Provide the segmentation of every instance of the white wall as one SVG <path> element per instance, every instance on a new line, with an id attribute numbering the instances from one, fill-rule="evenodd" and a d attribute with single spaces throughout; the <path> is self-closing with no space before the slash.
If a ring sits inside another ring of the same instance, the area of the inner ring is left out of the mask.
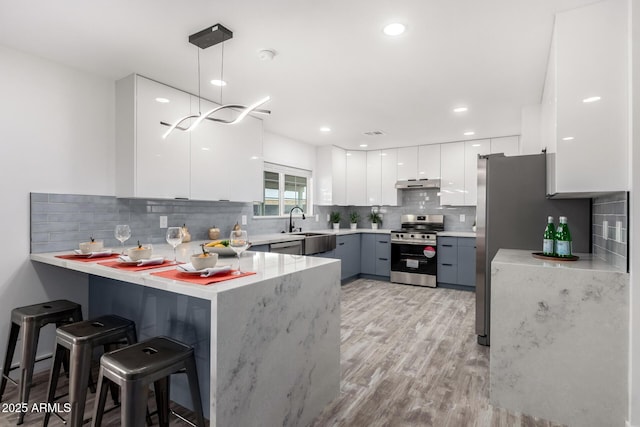
<path id="1" fill-rule="evenodd" d="M 87 276 L 33 263 L 29 260 L 30 246 L 30 225 L 29 192 L 41 192 L 113 195 L 115 166 L 114 141 L 114 109 L 115 87 L 113 82 L 59 65 L 52 62 L 0 46 L 0 125 L 3 135 L 0 144 L 0 177 L 3 205 L 0 209 L 0 222 L 2 229 L 0 288 L 0 355 L 3 364 L 8 333 L 11 308 L 57 299 L 69 299 L 87 306 Z M 40 342 L 39 354 L 50 353 L 53 347 L 53 327 L 49 326 Z"/>
<path id="2" fill-rule="evenodd" d="M 630 353 L 629 384 L 630 391 L 629 402 L 629 421 L 631 426 L 640 426 L 640 249 L 637 245 L 640 245 L 640 6 L 636 0 L 628 0 L 631 23 L 631 88 L 630 106 L 632 111 L 630 136 L 631 140 L 630 171 L 631 186 L 630 199 L 630 216 L 629 220 L 630 232 L 630 241 L 629 250 L 631 278 L 630 289 Z"/>
<path id="3" fill-rule="evenodd" d="M 544 147 L 542 146 L 541 123 L 541 104 L 536 104 L 532 105 L 527 105 L 522 108 L 521 121 L 520 152 L 521 155 L 534 154 L 539 154 Z"/>
<path id="4" fill-rule="evenodd" d="M 315 166 L 316 146 L 300 142 L 268 132 L 264 132 L 263 139 L 264 144 L 263 149 L 264 161 L 298 168 L 312 171 Z"/>

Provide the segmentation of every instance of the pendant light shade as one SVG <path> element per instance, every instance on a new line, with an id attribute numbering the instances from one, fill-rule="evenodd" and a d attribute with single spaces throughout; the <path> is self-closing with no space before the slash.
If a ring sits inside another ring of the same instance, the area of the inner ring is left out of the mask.
<path id="1" fill-rule="evenodd" d="M 227 125 L 232 125 L 240 122 L 250 113 L 270 114 L 269 110 L 257 109 L 270 100 L 270 96 L 267 96 L 248 106 L 233 104 L 221 105 L 204 113 L 200 112 L 196 115 L 192 114 L 182 117 L 171 123 L 160 121 L 161 124 L 170 127 L 162 137 L 167 138 L 174 130 L 185 131 L 192 131 L 201 123 L 205 120 Z M 189 42 L 200 49 L 204 49 L 223 42 L 232 38 L 233 34 L 230 30 L 220 24 L 217 24 L 213 26 L 196 33 L 189 36 Z M 234 119 L 228 120 L 215 117 L 216 113 L 226 109 L 232 109 L 240 112 Z M 200 70 L 199 49 L 198 52 L 198 97 L 200 101 Z M 223 81 L 222 77 L 224 60 L 224 46 L 223 44 L 220 81 Z M 182 123 L 191 119 L 195 119 L 190 126 L 181 126 Z M 222 104 L 222 85 L 220 87 L 220 104 Z"/>

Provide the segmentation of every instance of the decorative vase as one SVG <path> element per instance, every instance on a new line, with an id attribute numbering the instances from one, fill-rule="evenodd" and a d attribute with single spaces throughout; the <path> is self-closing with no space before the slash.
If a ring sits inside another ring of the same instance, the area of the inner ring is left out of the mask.
<path id="1" fill-rule="evenodd" d="M 377 230 L 378 228 L 378 223 L 372 223 L 372 228 L 373 230 Z"/>
<path id="2" fill-rule="evenodd" d="M 357 223 L 351 223 L 350 225 L 350 229 L 352 230 L 356 230 L 357 228 Z"/>
<path id="3" fill-rule="evenodd" d="M 335 230 L 339 230 L 340 224 L 338 223 L 333 223 L 333 229 Z"/>

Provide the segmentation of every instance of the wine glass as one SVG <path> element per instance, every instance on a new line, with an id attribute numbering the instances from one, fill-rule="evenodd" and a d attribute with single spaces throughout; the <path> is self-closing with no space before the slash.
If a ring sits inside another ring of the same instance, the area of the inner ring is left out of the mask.
<path id="1" fill-rule="evenodd" d="M 124 242 L 130 238 L 131 236 L 131 230 L 129 225 L 128 225 L 118 224 L 120 225 L 116 225 L 115 232 L 115 238 L 121 242 L 122 248 L 122 254 L 124 254 Z"/>
<path id="2" fill-rule="evenodd" d="M 243 230 L 235 230 L 231 232 L 229 240 L 229 247 L 237 254 L 238 260 L 238 270 L 231 273 L 235 275 L 239 275 L 242 273 L 240 267 L 240 254 L 246 250 L 249 246 L 247 232 Z"/>
<path id="3" fill-rule="evenodd" d="M 167 243 L 173 247 L 174 251 L 174 263 L 178 264 L 177 263 L 176 247 L 181 244 L 183 239 L 182 228 L 180 227 L 168 227 L 166 235 L 166 239 Z"/>

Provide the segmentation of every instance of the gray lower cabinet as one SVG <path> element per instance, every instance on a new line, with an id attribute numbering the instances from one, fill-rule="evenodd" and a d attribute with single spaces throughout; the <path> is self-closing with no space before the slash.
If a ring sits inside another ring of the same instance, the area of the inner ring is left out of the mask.
<path id="1" fill-rule="evenodd" d="M 364 233 L 361 235 L 360 272 L 363 274 L 382 276 L 386 277 L 390 276 L 390 256 L 391 252 L 390 243 L 390 236 L 382 234 L 370 234 Z"/>
<path id="2" fill-rule="evenodd" d="M 261 245 L 255 245 L 251 246 L 249 250 L 259 252 L 270 252 L 270 247 L 268 244 L 265 244 Z"/>
<path id="3" fill-rule="evenodd" d="M 361 243 L 359 234 L 351 234 L 349 235 L 340 235 L 336 237 L 336 242 L 335 257 L 341 260 L 341 279 L 345 279 L 356 276 L 360 273 L 360 255 Z"/>
<path id="4" fill-rule="evenodd" d="M 468 287 L 475 287 L 475 275 L 476 239 L 465 237 L 438 237 L 438 260 L 437 279 L 438 285 L 452 285 Z"/>

